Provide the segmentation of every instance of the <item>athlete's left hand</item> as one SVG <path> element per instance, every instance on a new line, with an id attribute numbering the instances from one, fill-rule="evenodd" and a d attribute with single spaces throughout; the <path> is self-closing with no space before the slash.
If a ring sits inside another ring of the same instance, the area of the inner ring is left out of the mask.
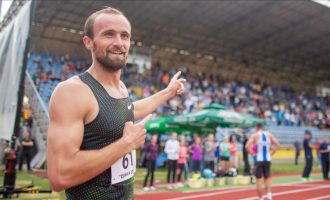
<path id="1" fill-rule="evenodd" d="M 176 73 L 171 80 L 168 86 L 167 85 L 167 90 L 170 92 L 172 96 L 174 96 L 178 94 L 182 94 L 184 91 L 184 84 L 186 81 L 187 80 L 183 78 L 179 78 L 180 74 L 181 76 L 181 71 L 180 71 Z"/>

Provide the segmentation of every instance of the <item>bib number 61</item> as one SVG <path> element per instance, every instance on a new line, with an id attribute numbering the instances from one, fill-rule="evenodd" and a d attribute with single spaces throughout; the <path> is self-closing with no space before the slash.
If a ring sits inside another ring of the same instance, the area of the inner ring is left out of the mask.
<path id="1" fill-rule="evenodd" d="M 129 165 L 130 164 L 131 164 L 132 167 L 134 165 L 133 160 L 132 152 L 130 152 L 124 156 L 122 160 L 122 165 L 124 169 L 127 169 Z M 130 161 L 130 163 L 128 162 Z"/>
<path id="2" fill-rule="evenodd" d="M 116 161 L 111 167 L 111 184 L 115 184 L 126 180 L 134 176 L 134 174 L 136 170 L 136 151 L 134 150 L 125 155 L 121 158 Z"/>

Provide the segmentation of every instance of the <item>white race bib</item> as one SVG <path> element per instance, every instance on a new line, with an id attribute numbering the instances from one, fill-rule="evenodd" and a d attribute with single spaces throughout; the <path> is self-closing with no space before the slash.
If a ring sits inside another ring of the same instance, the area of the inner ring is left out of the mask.
<path id="1" fill-rule="evenodd" d="M 114 184 L 122 182 L 132 177 L 133 177 L 134 174 L 136 170 L 136 151 L 134 150 L 124 156 L 114 163 L 111 167 L 111 184 Z"/>

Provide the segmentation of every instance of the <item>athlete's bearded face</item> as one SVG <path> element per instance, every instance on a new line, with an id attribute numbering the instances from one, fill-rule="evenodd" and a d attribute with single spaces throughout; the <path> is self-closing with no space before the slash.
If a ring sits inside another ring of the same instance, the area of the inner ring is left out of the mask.
<path id="1" fill-rule="evenodd" d="M 95 19 L 94 26 L 94 38 L 92 39 L 93 45 L 93 52 L 96 63 L 97 62 L 104 68 L 109 71 L 117 71 L 121 69 L 126 66 L 128 54 L 130 46 L 130 36 L 131 28 L 129 23 L 125 17 L 121 15 L 107 14 L 101 14 Z"/>
<path id="2" fill-rule="evenodd" d="M 93 42 L 94 48 L 95 59 L 106 69 L 110 71 L 117 71 L 121 69 L 126 66 L 128 53 L 124 50 L 123 50 L 118 47 L 109 47 L 109 49 L 106 49 L 103 51 L 100 50 L 95 42 Z"/>

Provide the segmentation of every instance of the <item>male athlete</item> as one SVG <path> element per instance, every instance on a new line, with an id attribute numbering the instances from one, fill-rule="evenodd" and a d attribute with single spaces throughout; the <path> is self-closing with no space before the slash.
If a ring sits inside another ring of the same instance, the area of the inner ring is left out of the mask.
<path id="1" fill-rule="evenodd" d="M 119 10 L 109 7 L 94 13 L 88 17 L 85 24 L 83 41 L 85 46 L 91 53 L 93 62 L 89 69 L 81 75 L 73 77 L 59 84 L 56 88 L 51 98 L 49 108 L 50 122 L 48 132 L 48 175 L 52 188 L 56 191 L 65 190 L 67 199 L 99 199 L 110 200 L 133 199 L 133 178 L 136 163 L 135 150 L 145 143 L 146 131 L 144 126 L 150 118 L 153 111 L 168 100 L 178 94 L 183 92 L 184 79 L 179 78 L 180 72 L 174 75 L 167 88 L 147 98 L 134 102 L 129 99 L 128 92 L 124 84 L 120 79 L 121 69 L 125 66 L 130 46 L 131 32 L 131 26 L 129 21 Z M 134 124 L 133 122 L 141 119 L 141 122 Z"/>
<path id="2" fill-rule="evenodd" d="M 255 175 L 257 179 L 257 192 L 260 199 L 261 200 L 263 199 L 263 177 L 264 179 L 265 185 L 267 193 L 267 199 L 270 200 L 272 199 L 271 188 L 272 179 L 271 178 L 271 169 L 270 171 L 271 163 L 271 155 L 273 155 L 280 146 L 279 142 L 277 140 L 271 133 L 266 131 L 262 129 L 262 124 L 258 123 L 256 126 L 256 133 L 253 134 L 247 143 L 245 147 L 247 151 L 251 152 L 251 145 L 256 144 L 257 149 L 256 154 Z"/>

